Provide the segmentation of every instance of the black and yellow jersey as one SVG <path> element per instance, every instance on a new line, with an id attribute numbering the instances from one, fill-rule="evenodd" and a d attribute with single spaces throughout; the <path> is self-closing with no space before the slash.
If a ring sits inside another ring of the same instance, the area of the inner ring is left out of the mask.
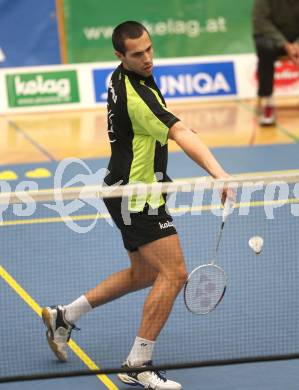
<path id="1" fill-rule="evenodd" d="M 118 183 L 124 184 L 139 183 L 152 183 L 158 181 L 170 181 L 166 173 L 168 153 L 167 143 L 169 130 L 179 119 L 167 110 L 164 99 L 152 76 L 144 77 L 125 69 L 121 65 L 113 72 L 108 90 L 108 101 L 107 110 L 109 139 L 111 147 L 111 156 L 108 167 L 108 174 L 105 180 L 106 184 L 111 185 Z M 154 207 L 156 202 L 146 199 L 147 203 Z M 141 210 L 145 202 L 136 207 Z"/>

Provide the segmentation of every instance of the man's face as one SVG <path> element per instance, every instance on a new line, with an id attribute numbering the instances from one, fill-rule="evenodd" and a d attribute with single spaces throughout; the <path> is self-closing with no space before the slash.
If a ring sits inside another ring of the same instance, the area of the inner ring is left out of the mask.
<path id="1" fill-rule="evenodd" d="M 123 54 L 119 52 L 114 52 L 121 61 L 125 69 L 132 71 L 142 76 L 146 77 L 151 76 L 153 68 L 153 52 L 152 43 L 148 34 L 145 30 L 142 35 L 136 39 L 129 39 L 129 38 L 125 40 L 125 46 L 126 52 Z"/>

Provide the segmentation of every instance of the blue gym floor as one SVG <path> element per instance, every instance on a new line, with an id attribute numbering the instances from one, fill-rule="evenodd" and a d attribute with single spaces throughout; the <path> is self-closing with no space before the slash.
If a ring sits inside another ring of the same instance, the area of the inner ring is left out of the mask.
<path id="1" fill-rule="evenodd" d="M 86 368 L 86 360 L 100 367 L 116 366 L 122 362 L 130 348 L 135 336 L 146 291 L 135 293 L 97 309 L 78 321 L 81 331 L 72 333 L 74 344 L 82 349 L 77 353 L 70 351 L 68 364 L 57 363 L 44 337 L 45 330 L 38 314 L 39 308 L 45 305 L 70 302 L 113 272 L 127 266 L 128 262 L 118 231 L 103 219 L 99 219 L 94 229 L 88 234 L 79 235 L 68 228 L 63 222 L 54 220 L 55 213 L 39 206 L 32 216 L 16 217 L 10 212 L 4 213 L 4 224 L 0 228 L 0 263 L 2 270 L 0 281 L 1 342 L 0 376 L 38 372 L 60 372 Z M 274 210 L 274 220 L 264 219 L 264 208 L 257 206 L 252 208 L 248 217 L 239 217 L 240 209 L 236 209 L 227 222 L 217 260 L 229 275 L 229 287 L 223 302 L 214 312 L 207 316 L 194 316 L 186 311 L 181 294 L 177 300 L 172 314 L 159 339 L 155 353 L 155 363 L 163 363 L 230 358 L 268 354 L 295 353 L 299 351 L 298 328 L 299 321 L 298 292 L 299 217 L 293 216 L 296 205 L 291 203 Z M 298 360 L 260 363 L 169 371 L 169 377 L 182 383 L 186 390 L 298 390 Z M 212 150 L 228 172 L 237 173 L 298 170 L 299 143 L 288 144 L 235 148 L 219 148 Z M 212 256 L 220 220 L 208 211 L 198 215 L 181 215 L 174 209 L 175 223 L 179 233 L 189 271 Z M 0 384 L 0 390 L 58 389 L 129 389 L 118 382 L 115 374 L 108 377 L 86 377 Z M 22 180 L 35 180 L 39 189 L 52 188 L 57 161 L 52 163 L 2 166 L 1 171 L 13 171 L 18 179 L 8 181 L 10 188 L 15 189 Z M 171 153 L 169 159 L 169 175 L 173 178 L 201 176 L 203 172 L 182 153 Z M 257 234 L 264 237 L 265 245 L 262 254 L 257 257 L 248 247 L 248 238 Z M 86 174 L 86 169 L 79 164 L 73 163 L 65 173 L 64 183 L 77 174 Z M 84 160 L 93 174 L 106 166 L 107 159 Z M 29 179 L 27 173 L 42 168 L 48 172 L 45 178 Z M 82 207 L 78 214 L 86 216 L 95 213 L 91 205 Z M 255 194 L 255 201 L 261 200 L 261 194 Z M 91 221 L 82 219 L 81 227 Z M 295 196 L 291 191 L 289 198 L 293 200 Z M 184 195 L 178 201 L 184 203 Z"/>

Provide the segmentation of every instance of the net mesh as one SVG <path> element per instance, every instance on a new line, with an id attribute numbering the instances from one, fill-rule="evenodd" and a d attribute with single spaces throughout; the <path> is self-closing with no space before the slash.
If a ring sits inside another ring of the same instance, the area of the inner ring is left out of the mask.
<path id="1" fill-rule="evenodd" d="M 45 329 L 40 318 L 42 306 L 69 303 L 115 272 L 128 267 L 129 263 L 118 229 L 113 225 L 102 200 L 104 196 L 112 196 L 168 192 L 168 206 L 179 234 L 188 271 L 208 262 L 214 254 L 216 237 L 219 230 L 221 216 L 219 190 L 226 183 L 205 179 L 194 181 L 147 186 L 115 187 L 113 191 L 104 187 L 72 188 L 60 190 L 0 194 L 1 221 L 0 250 L 0 299 L 1 321 L 0 345 L 5 354 L 1 354 L 0 381 L 50 376 L 88 374 L 91 370 L 100 369 L 104 372 L 117 372 L 130 351 L 140 323 L 144 300 L 149 290 L 138 291 L 99 307 L 80 319 L 78 324 L 82 331 L 72 333 L 68 363 L 58 365 L 46 342 Z M 182 292 L 177 298 L 172 313 L 157 342 L 154 355 L 154 365 L 169 367 L 197 365 L 298 356 L 299 350 L 298 332 L 299 318 L 298 304 L 299 208 L 299 176 L 290 175 L 274 176 L 268 175 L 264 177 L 234 177 L 230 185 L 237 190 L 236 204 L 226 222 L 216 260 L 228 276 L 228 288 L 221 304 L 207 316 L 195 316 L 186 310 Z M 247 243 L 252 236 L 263 236 L 264 246 L 260 255 L 256 255 Z"/>

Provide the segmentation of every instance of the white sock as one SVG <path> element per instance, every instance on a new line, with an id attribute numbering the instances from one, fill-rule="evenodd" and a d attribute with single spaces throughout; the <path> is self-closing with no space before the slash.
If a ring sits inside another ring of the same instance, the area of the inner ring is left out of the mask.
<path id="1" fill-rule="evenodd" d="M 146 362 L 152 360 L 153 348 L 154 350 L 155 341 L 151 341 L 141 338 L 137 336 L 131 351 L 127 359 L 127 360 L 131 366 L 140 366 L 142 365 Z"/>
<path id="2" fill-rule="evenodd" d="M 92 308 L 92 307 L 85 296 L 84 294 L 77 299 L 68 305 L 64 306 L 65 310 L 65 319 L 71 324 L 75 324 L 80 317 L 85 314 L 89 312 Z"/>
<path id="3" fill-rule="evenodd" d="M 262 100 L 263 106 L 274 106 L 274 99 L 272 94 L 271 96 L 265 97 L 262 98 Z"/>

